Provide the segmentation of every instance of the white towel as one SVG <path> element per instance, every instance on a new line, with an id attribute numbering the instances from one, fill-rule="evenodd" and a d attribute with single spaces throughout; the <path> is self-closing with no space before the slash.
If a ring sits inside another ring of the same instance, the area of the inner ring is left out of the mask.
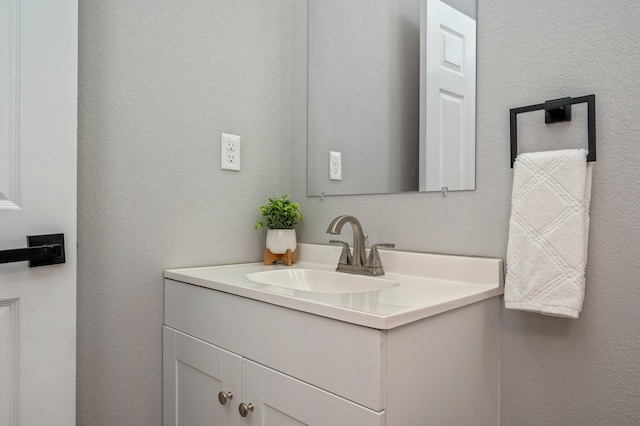
<path id="1" fill-rule="evenodd" d="M 515 162 L 511 214 L 507 255 L 507 272 L 504 297 L 506 308 L 517 309 L 555 316 L 578 318 L 584 299 L 589 220 L 589 208 L 591 193 L 591 163 L 586 162 L 586 150 L 580 149 L 520 154 Z"/>

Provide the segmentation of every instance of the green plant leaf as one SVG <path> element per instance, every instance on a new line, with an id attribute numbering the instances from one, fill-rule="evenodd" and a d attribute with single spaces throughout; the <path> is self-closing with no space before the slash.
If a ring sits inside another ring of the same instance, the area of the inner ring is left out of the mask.
<path id="1" fill-rule="evenodd" d="M 260 211 L 264 221 L 257 219 L 255 228 L 259 230 L 265 225 L 271 229 L 294 229 L 298 222 L 304 218 L 300 212 L 299 203 L 294 203 L 289 199 L 290 194 L 267 199 L 270 202 L 260 207 Z"/>

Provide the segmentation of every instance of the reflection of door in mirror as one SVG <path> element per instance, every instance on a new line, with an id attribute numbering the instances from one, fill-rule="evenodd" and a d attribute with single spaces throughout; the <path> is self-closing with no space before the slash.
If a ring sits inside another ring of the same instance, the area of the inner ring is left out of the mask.
<path id="1" fill-rule="evenodd" d="M 308 196 L 407 192 L 427 189 L 419 175 L 427 160 L 420 152 L 421 98 L 428 86 L 421 78 L 426 75 L 421 70 L 421 29 L 425 24 L 426 0 L 308 0 L 308 83 L 307 161 Z M 476 0 L 443 0 L 468 16 L 475 16 Z M 465 55 L 475 55 L 475 29 L 464 45 Z M 456 63 L 456 40 L 447 40 L 448 62 Z M 469 120 L 469 113 L 475 114 L 475 100 L 471 100 L 472 108 L 465 107 L 465 124 L 475 128 L 475 115 Z M 454 104 L 447 103 L 443 113 L 450 127 Z M 452 157 L 453 150 L 439 151 L 444 156 L 439 161 L 461 163 Z M 330 152 L 340 153 L 340 173 L 336 173 Z M 448 167 L 441 167 L 434 173 L 448 175 Z M 475 96 L 475 70 L 471 79 Z M 459 167 L 455 165 L 452 173 L 459 176 Z M 474 171 L 464 174 L 474 180 Z M 462 189 L 451 182 L 451 190 Z M 430 144 L 441 144 L 439 140 L 429 140 Z M 443 135 L 450 141 L 450 131 Z M 465 145 L 466 153 L 474 155 Z"/>
<path id="2" fill-rule="evenodd" d="M 439 0 L 425 0 L 423 14 L 421 58 L 420 157 L 420 191 L 461 190 L 475 190 L 475 142 L 476 24 L 475 20 Z"/>

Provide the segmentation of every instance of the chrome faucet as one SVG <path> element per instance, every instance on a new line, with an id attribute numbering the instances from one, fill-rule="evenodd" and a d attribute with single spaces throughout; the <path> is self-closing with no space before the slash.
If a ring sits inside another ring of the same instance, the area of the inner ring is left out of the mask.
<path id="1" fill-rule="evenodd" d="M 343 272 L 366 275 L 384 275 L 384 271 L 379 256 L 377 247 L 385 247 L 394 248 L 395 244 L 375 244 L 371 248 L 369 257 L 367 261 L 365 242 L 366 236 L 363 232 L 361 224 L 355 216 L 343 215 L 334 219 L 330 224 L 326 232 L 332 234 L 340 234 L 345 223 L 350 223 L 353 230 L 353 254 L 350 252 L 348 243 L 343 241 L 331 240 L 330 243 L 343 245 L 342 253 L 336 270 Z"/>

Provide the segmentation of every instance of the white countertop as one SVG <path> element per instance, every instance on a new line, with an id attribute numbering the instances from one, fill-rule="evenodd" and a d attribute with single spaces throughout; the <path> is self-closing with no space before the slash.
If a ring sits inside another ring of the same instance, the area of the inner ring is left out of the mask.
<path id="1" fill-rule="evenodd" d="M 246 278 L 247 274 L 264 271 L 294 268 L 314 269 L 332 271 L 336 268 L 341 251 L 341 247 L 313 244 L 298 244 L 298 263 L 288 267 L 280 263 L 266 266 L 262 263 L 254 263 L 165 270 L 165 278 L 199 286 L 363 326 L 379 329 L 389 329 L 502 294 L 503 290 L 503 264 L 502 259 L 445 255 L 389 250 L 380 250 L 380 255 L 386 274 L 375 279 L 391 281 L 399 285 L 387 289 L 369 292 L 333 294 L 303 291 L 257 283 Z"/>

